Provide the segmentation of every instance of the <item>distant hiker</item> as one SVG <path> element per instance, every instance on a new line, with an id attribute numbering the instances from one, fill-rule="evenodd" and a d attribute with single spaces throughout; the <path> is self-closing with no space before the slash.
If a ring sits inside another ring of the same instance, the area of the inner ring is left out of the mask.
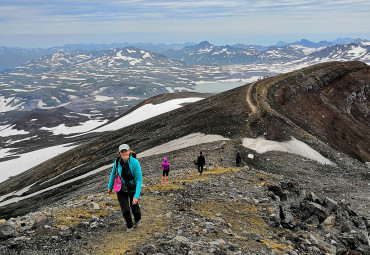
<path id="1" fill-rule="evenodd" d="M 236 166 L 239 167 L 241 162 L 241 157 L 239 151 L 236 156 Z"/>
<path id="2" fill-rule="evenodd" d="M 164 176 L 166 176 L 165 184 L 166 182 L 167 184 L 169 172 L 170 168 L 170 164 L 167 162 L 167 158 L 164 158 L 164 162 L 162 164 L 163 173 L 161 183 L 163 183 Z"/>
<path id="3" fill-rule="evenodd" d="M 205 165 L 205 159 L 203 155 L 202 156 L 202 152 L 200 152 L 200 154 L 197 158 L 198 171 L 200 174 L 201 175 L 202 175 L 203 169 L 203 168 Z"/>
<path id="4" fill-rule="evenodd" d="M 139 161 L 131 156 L 130 155 L 130 148 L 127 144 L 123 144 L 119 146 L 119 151 L 120 157 L 117 158 L 114 164 L 109 181 L 108 186 L 108 193 L 111 194 L 114 182 L 116 170 L 117 170 L 122 182 L 122 186 L 121 190 L 117 192 L 117 198 L 124 218 L 126 222 L 127 228 L 127 232 L 131 232 L 138 224 L 141 218 L 141 211 L 139 206 L 138 201 L 140 195 L 142 184 L 142 178 L 141 167 Z M 133 214 L 135 222 L 133 223 L 131 215 L 130 208 Z"/>

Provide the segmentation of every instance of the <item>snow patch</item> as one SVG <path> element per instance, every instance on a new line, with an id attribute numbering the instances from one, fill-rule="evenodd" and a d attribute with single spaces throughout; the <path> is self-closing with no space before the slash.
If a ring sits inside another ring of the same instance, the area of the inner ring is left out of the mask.
<path id="1" fill-rule="evenodd" d="M 300 141 L 292 137 L 292 140 L 287 142 L 278 142 L 270 140 L 266 140 L 263 136 L 258 138 L 243 138 L 243 146 L 250 149 L 254 150 L 261 154 L 270 151 L 278 151 L 296 154 L 318 162 L 322 164 L 333 165 L 333 163 L 329 160 L 303 142 Z"/>
<path id="2" fill-rule="evenodd" d="M 18 154 L 20 155 L 14 154 L 10 156 L 19 156 L 18 158 L 6 161 L 0 162 L 0 182 L 6 181 L 9 177 L 14 176 L 23 172 L 51 158 L 56 156 L 77 146 L 71 144 L 59 145 L 50 147 L 39 150 L 26 153 Z M 0 149 L 1 152 L 4 149 Z"/>
<path id="3" fill-rule="evenodd" d="M 152 104 L 147 104 L 126 115 L 119 119 L 107 125 L 92 131 L 93 132 L 100 132 L 116 130 L 145 120 L 153 117 L 176 109 L 181 107 L 181 104 L 186 103 L 190 103 L 198 101 L 204 98 L 182 98 L 180 99 L 175 99 L 167 101 L 163 103 L 154 105 Z"/>
<path id="4" fill-rule="evenodd" d="M 106 96 L 96 95 L 95 98 L 96 101 L 100 101 L 103 102 L 107 101 L 114 100 L 114 97 L 110 97 Z"/>
<path id="5" fill-rule="evenodd" d="M 0 137 L 5 137 L 18 135 L 22 135 L 29 134 L 29 132 L 22 130 L 13 129 L 13 127 L 16 125 L 11 125 L 13 126 L 10 126 L 0 131 Z"/>
<path id="6" fill-rule="evenodd" d="M 0 96 L 0 113 L 2 112 L 6 112 L 15 110 L 20 109 L 20 108 L 23 103 L 17 104 L 21 101 L 13 97 L 5 98 L 4 96 Z"/>
<path id="7" fill-rule="evenodd" d="M 354 45 L 351 49 L 351 50 L 348 51 L 348 55 L 349 54 L 354 58 L 358 58 L 365 54 L 368 51 L 364 48 L 360 47 L 354 47 Z"/>
<path id="8" fill-rule="evenodd" d="M 141 158 L 153 155 L 171 152 L 172 151 L 181 149 L 201 144 L 214 142 L 218 141 L 231 140 L 228 138 L 226 138 L 220 135 L 208 135 L 201 133 L 195 133 L 188 135 L 178 139 L 173 140 L 164 144 L 160 145 L 145 151 L 138 154 L 137 155 L 138 158 Z"/>
<path id="9" fill-rule="evenodd" d="M 102 121 L 98 120 L 90 120 L 88 121 L 81 124 L 81 125 L 70 127 L 65 126 L 65 124 L 62 124 L 56 127 L 49 128 L 45 127 L 40 128 L 40 130 L 44 130 L 53 132 L 53 135 L 58 135 L 62 134 L 66 135 L 86 132 L 98 127 L 106 123 L 108 121 L 106 120 Z"/>

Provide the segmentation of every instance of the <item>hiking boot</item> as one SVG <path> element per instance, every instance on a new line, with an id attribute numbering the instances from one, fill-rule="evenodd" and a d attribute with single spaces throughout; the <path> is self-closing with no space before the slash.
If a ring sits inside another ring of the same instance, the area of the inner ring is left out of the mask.
<path id="1" fill-rule="evenodd" d="M 126 232 L 129 233 L 133 231 L 134 229 L 134 227 L 130 227 L 132 228 L 127 228 Z"/>
<path id="2" fill-rule="evenodd" d="M 167 180 L 165 182 L 167 185 Z"/>
<path id="3" fill-rule="evenodd" d="M 139 224 L 139 221 L 135 221 L 133 225 L 133 229 L 137 228 Z"/>
<path id="4" fill-rule="evenodd" d="M 163 180 L 161 182 L 163 185 Z"/>

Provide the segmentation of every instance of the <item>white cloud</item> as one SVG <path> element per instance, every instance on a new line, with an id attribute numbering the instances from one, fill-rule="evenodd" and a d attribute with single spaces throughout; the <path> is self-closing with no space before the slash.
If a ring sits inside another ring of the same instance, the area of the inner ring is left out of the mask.
<path id="1" fill-rule="evenodd" d="M 273 35 L 278 34 L 341 34 L 343 38 L 356 33 L 369 34 L 368 27 L 370 20 L 370 2 L 366 0 L 329 0 L 325 1 L 311 0 L 264 0 L 259 1 L 251 0 L 211 1 L 207 0 L 201 1 L 155 1 L 151 0 L 131 1 L 15 1 L 6 0 L 0 2 L 0 12 L 3 16 L 0 20 L 0 45 L 9 38 L 4 35 L 29 34 L 46 34 L 50 35 L 63 34 L 70 34 L 70 37 L 60 37 L 60 44 L 73 42 L 67 39 L 75 37 L 75 43 L 81 42 L 86 34 L 115 34 L 116 41 L 108 36 L 96 36 L 94 43 L 98 38 L 102 42 L 118 42 L 118 34 L 124 34 L 123 38 L 136 42 L 140 40 L 155 42 L 176 42 L 176 40 L 189 41 L 214 40 L 225 40 L 225 38 L 247 38 L 251 40 L 253 34 Z M 281 40 L 285 38 L 274 38 Z"/>

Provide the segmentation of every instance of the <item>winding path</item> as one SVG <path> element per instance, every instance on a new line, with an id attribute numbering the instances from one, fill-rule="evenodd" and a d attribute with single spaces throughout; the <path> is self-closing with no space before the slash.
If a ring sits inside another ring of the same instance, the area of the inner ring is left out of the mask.
<path id="1" fill-rule="evenodd" d="M 253 103 L 251 97 L 251 91 L 255 83 L 254 82 L 250 84 L 247 91 L 246 98 L 248 104 L 251 110 L 251 114 L 255 113 L 257 112 L 257 108 Z"/>

